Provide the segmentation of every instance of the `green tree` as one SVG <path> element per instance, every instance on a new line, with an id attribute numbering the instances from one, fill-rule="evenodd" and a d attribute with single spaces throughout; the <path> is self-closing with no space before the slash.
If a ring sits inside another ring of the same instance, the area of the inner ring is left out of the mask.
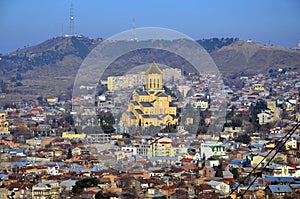
<path id="1" fill-rule="evenodd" d="M 71 159 L 73 157 L 71 148 L 69 148 L 68 151 L 66 159 Z"/>
<path id="2" fill-rule="evenodd" d="M 216 169 L 215 176 L 216 177 L 223 177 L 223 175 L 222 164 L 220 163 Z"/>
<path id="3" fill-rule="evenodd" d="M 249 137 L 247 134 L 243 134 L 241 135 L 240 135 L 236 138 L 235 139 L 236 142 L 241 142 L 245 144 L 249 144 L 251 141 L 250 135 Z"/>
<path id="4" fill-rule="evenodd" d="M 255 105 L 251 105 L 249 109 L 251 114 L 250 116 L 250 120 L 249 121 L 258 129 L 260 125 L 259 126 L 257 114 L 261 113 L 263 110 L 267 109 L 267 102 L 262 100 L 263 101 L 258 101 Z"/>
<path id="5" fill-rule="evenodd" d="M 109 199 L 110 198 L 108 194 L 107 195 L 107 196 L 104 195 L 102 191 L 100 191 L 95 195 L 95 199 Z"/>
<path id="6" fill-rule="evenodd" d="M 110 112 L 105 112 L 103 111 L 99 113 L 98 117 L 100 120 L 100 125 L 102 129 L 104 132 L 105 133 L 113 133 L 115 132 L 115 128 L 113 126 L 115 123 L 115 119 L 112 113 Z"/>
<path id="7" fill-rule="evenodd" d="M 99 182 L 100 181 L 96 178 L 83 178 L 85 179 L 81 179 L 75 183 L 75 184 L 72 188 L 73 193 L 78 194 L 82 193 L 84 189 L 85 188 L 89 187 L 93 187 L 98 186 Z"/>
<path id="8" fill-rule="evenodd" d="M 233 174 L 234 179 L 238 179 L 239 177 L 239 173 L 237 168 L 233 168 L 229 171 Z"/>
<path id="9" fill-rule="evenodd" d="M 232 120 L 232 126 L 235 127 L 241 127 L 242 125 L 242 117 L 240 116 L 235 116 L 237 117 L 233 117 Z"/>

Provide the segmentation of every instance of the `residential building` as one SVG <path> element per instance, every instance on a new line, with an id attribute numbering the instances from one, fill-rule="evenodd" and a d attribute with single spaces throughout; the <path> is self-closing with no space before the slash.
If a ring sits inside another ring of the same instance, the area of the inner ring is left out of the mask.
<path id="1" fill-rule="evenodd" d="M 162 137 L 158 139 L 151 143 L 150 148 L 150 153 L 152 157 L 157 157 L 155 156 L 162 157 L 173 157 L 174 155 L 174 151 L 172 145 L 172 139 L 167 137 Z"/>
<path id="2" fill-rule="evenodd" d="M 200 149 L 200 153 L 201 157 L 207 159 L 214 156 L 215 157 L 225 157 L 226 155 L 225 146 L 220 142 L 204 142 L 206 143 L 201 143 Z"/>
<path id="3" fill-rule="evenodd" d="M 265 188 L 265 194 L 266 198 L 271 199 L 278 199 L 285 198 L 289 196 L 292 196 L 293 192 L 293 191 L 289 185 L 270 185 Z"/>
<path id="4" fill-rule="evenodd" d="M 59 199 L 60 189 L 59 183 L 54 181 L 47 181 L 36 184 L 32 188 L 32 199 L 45 199 L 49 198 L 54 199 Z"/>
<path id="5" fill-rule="evenodd" d="M 76 133 L 72 131 L 70 132 L 63 132 L 62 134 L 62 138 L 75 139 L 84 139 L 86 136 L 86 134 L 76 134 Z"/>
<path id="6" fill-rule="evenodd" d="M 6 134 L 10 134 L 10 132 L 8 128 L 9 126 L 8 121 L 6 119 L 6 112 L 4 110 L 0 110 L 0 135 Z"/>

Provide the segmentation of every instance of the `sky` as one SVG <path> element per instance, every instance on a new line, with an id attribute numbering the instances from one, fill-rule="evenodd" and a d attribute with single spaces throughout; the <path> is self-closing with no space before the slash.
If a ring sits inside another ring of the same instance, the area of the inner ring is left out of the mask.
<path id="1" fill-rule="evenodd" d="M 77 34 L 93 38 L 108 38 L 120 32 L 128 30 L 132 28 L 132 22 L 134 17 L 136 28 L 149 27 L 159 27 L 171 29 L 178 31 L 187 35 L 194 39 L 204 39 L 216 37 L 222 38 L 229 37 L 239 38 L 245 40 L 251 39 L 257 43 L 279 45 L 289 48 L 295 47 L 300 39 L 300 0 L 294 0 L 185 0 L 73 0 L 74 14 L 74 29 Z M 70 34 L 69 21 L 71 0 L 0 0 L 0 53 L 5 54 L 24 47 L 38 44 L 48 39 L 66 34 Z"/>

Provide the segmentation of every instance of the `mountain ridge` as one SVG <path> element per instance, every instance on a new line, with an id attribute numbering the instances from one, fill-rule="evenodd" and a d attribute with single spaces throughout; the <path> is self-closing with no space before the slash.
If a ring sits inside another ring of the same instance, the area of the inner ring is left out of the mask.
<path id="1" fill-rule="evenodd" d="M 72 92 L 72 86 L 78 70 L 82 62 L 92 49 L 103 41 L 103 39 L 92 39 L 84 37 L 74 37 L 56 37 L 45 41 L 37 45 L 24 48 L 8 54 L 0 56 L 0 95 L 5 97 L 0 98 L 0 105 L 8 101 L 35 99 L 39 96 L 48 97 L 58 96 L 62 99 L 69 99 Z M 267 74 L 268 70 L 280 67 L 295 68 L 300 69 L 300 51 L 286 49 L 282 47 L 266 46 L 253 42 L 246 42 L 234 38 L 208 39 L 197 40 L 197 42 L 205 48 L 210 54 L 224 77 L 225 78 L 233 78 L 240 75 L 254 74 L 260 72 Z M 174 65 L 182 63 L 173 61 Z M 113 75 L 118 71 L 110 71 Z M 141 61 L 135 58 L 136 63 Z M 162 55 L 159 59 L 163 59 Z"/>
<path id="2" fill-rule="evenodd" d="M 239 40 L 229 45 L 215 51 L 210 54 L 214 60 L 219 69 L 225 77 L 231 77 L 241 73 L 245 75 L 253 75 L 259 73 L 268 74 L 268 70 L 277 70 L 280 68 L 286 68 L 292 70 L 296 70 L 300 69 L 300 50 L 295 50 L 287 49 L 280 46 L 269 46 L 263 45 L 259 43 L 253 42 L 246 42 Z"/>

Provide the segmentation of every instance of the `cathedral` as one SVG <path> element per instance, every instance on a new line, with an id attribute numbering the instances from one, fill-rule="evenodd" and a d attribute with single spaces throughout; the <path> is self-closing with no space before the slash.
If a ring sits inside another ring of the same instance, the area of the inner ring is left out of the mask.
<path id="1" fill-rule="evenodd" d="M 163 73 L 156 63 L 152 63 L 146 71 L 145 73 L 146 77 L 146 84 L 144 87 L 137 90 L 133 93 L 126 112 L 122 114 L 121 121 L 121 126 L 151 126 L 149 125 L 158 126 L 162 126 L 177 125 L 178 121 L 177 114 L 177 108 L 172 102 L 171 96 L 166 94 L 162 84 Z"/>

